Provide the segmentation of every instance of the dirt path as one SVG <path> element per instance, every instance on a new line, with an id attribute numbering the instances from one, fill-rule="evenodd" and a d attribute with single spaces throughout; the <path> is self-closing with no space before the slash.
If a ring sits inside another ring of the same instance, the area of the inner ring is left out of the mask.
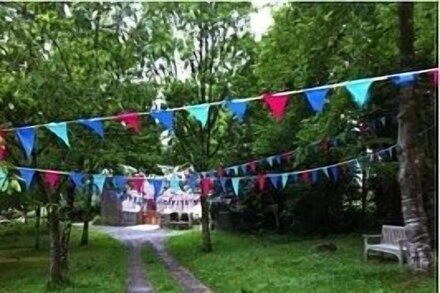
<path id="1" fill-rule="evenodd" d="M 142 246 L 148 242 L 151 244 L 160 260 L 163 261 L 169 272 L 180 285 L 185 292 L 198 293 L 207 293 L 212 291 L 204 285 L 189 271 L 178 264 L 176 260 L 167 253 L 165 249 L 165 240 L 168 236 L 183 233 L 175 231 L 171 232 L 160 229 L 156 226 L 148 225 L 138 225 L 140 226 L 121 227 L 99 226 L 95 226 L 94 229 L 108 234 L 126 244 L 130 252 L 129 261 L 128 293 L 155 292 L 145 273 L 144 266 L 141 256 L 141 252 Z M 146 271 L 148 272 L 148 267 Z"/>

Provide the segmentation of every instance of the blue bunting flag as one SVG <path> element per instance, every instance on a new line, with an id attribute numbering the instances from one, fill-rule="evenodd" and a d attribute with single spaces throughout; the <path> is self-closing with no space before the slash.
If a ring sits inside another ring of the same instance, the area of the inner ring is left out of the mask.
<path id="1" fill-rule="evenodd" d="M 160 124 L 166 129 L 171 131 L 174 127 L 174 122 L 173 124 L 174 118 L 174 112 L 172 111 L 168 111 L 165 110 L 161 111 L 155 111 L 150 113 L 151 116 L 155 119 L 157 119 Z"/>
<path id="2" fill-rule="evenodd" d="M 326 96 L 329 90 L 329 88 L 324 88 L 320 89 L 311 89 L 305 92 L 305 93 L 310 104 L 315 112 L 322 112 L 324 105 L 326 101 Z"/>
<path id="3" fill-rule="evenodd" d="M 247 103 L 246 101 L 232 100 L 230 101 L 226 101 L 225 105 L 233 114 L 236 119 L 240 122 L 244 121 L 243 120 L 244 115 L 247 109 Z"/>
<path id="4" fill-rule="evenodd" d="M 83 119 L 79 120 L 79 122 L 87 127 L 92 130 L 102 138 L 104 138 L 104 129 L 102 120 L 94 119 Z"/>
<path id="5" fill-rule="evenodd" d="M 18 169 L 20 173 L 20 176 L 24 179 L 25 183 L 26 189 L 30 189 L 29 188 L 32 182 L 35 172 L 35 170 L 32 170 L 19 168 Z"/>
<path id="6" fill-rule="evenodd" d="M 93 182 L 96 187 L 97 187 L 98 191 L 98 192 L 100 195 L 103 191 L 106 178 L 106 175 L 100 174 L 97 174 L 93 175 Z"/>
<path id="7" fill-rule="evenodd" d="M 81 172 L 70 172 L 70 174 L 69 175 L 71 180 L 74 184 L 76 188 L 81 188 L 84 184 L 84 174 Z"/>
<path id="8" fill-rule="evenodd" d="M 16 133 L 19 140 L 25 152 L 27 158 L 29 159 L 33 150 L 35 141 L 36 133 L 36 129 L 31 127 L 27 127 L 29 128 L 19 128 Z"/>

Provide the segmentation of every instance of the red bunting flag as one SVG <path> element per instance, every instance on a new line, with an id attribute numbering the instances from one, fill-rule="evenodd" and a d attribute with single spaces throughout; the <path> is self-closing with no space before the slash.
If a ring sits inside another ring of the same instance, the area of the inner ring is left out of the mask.
<path id="1" fill-rule="evenodd" d="M 300 174 L 301 180 L 306 183 L 310 183 L 310 173 L 308 172 L 304 172 Z"/>
<path id="2" fill-rule="evenodd" d="M 126 127 L 131 129 L 136 133 L 140 132 L 141 125 L 140 124 L 139 117 L 138 113 L 134 112 L 125 112 L 118 114 L 118 116 L 114 118 L 116 121 L 123 122 L 126 126 Z"/>
<path id="3" fill-rule="evenodd" d="M 288 102 L 289 96 L 287 95 L 282 95 L 276 96 L 272 94 L 268 93 L 264 94 L 263 98 L 265 102 L 269 108 L 271 110 L 272 114 L 277 121 L 279 121 L 283 118 L 285 110 L 286 107 Z"/>
<path id="4" fill-rule="evenodd" d="M 261 174 L 257 176 L 257 182 L 260 189 L 261 192 L 264 188 L 266 176 L 265 174 Z"/>
<path id="5" fill-rule="evenodd" d="M 145 178 L 140 177 L 138 178 L 134 178 L 130 180 L 130 184 L 137 192 L 141 193 L 142 189 L 143 189 L 144 179 Z"/>
<path id="6" fill-rule="evenodd" d="M 0 131 L 0 160 L 4 160 L 5 159 L 7 155 L 6 140 L 6 133 L 4 131 Z"/>
<path id="7" fill-rule="evenodd" d="M 56 187 L 59 183 L 61 176 L 58 172 L 57 174 L 56 171 L 48 171 L 44 173 L 43 176 L 45 182 L 51 189 L 55 189 Z"/>
<path id="8" fill-rule="evenodd" d="M 201 196 L 204 197 L 208 196 L 209 192 L 210 192 L 213 186 L 213 183 L 211 179 L 209 178 L 202 178 L 200 182 Z"/>

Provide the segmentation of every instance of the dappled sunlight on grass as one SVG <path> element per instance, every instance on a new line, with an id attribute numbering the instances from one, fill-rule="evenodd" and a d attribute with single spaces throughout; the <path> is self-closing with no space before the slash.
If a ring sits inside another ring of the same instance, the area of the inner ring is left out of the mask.
<path id="1" fill-rule="evenodd" d="M 182 264 L 193 270 L 196 275 L 216 292 L 370 292 L 434 292 L 435 282 L 434 277 L 410 275 L 404 267 L 399 267 L 396 262 L 372 260 L 367 263 L 362 260 L 362 238 L 357 235 L 337 236 L 325 241 L 321 239 L 289 242 L 278 241 L 274 242 L 254 236 L 235 235 L 217 232 L 213 234 L 214 252 L 210 254 L 204 254 L 200 249 L 201 238 L 198 232 L 174 237 L 169 240 L 168 245 L 170 252 L 180 260 Z M 337 251 L 317 252 L 313 247 L 326 241 L 331 241 L 337 245 Z"/>

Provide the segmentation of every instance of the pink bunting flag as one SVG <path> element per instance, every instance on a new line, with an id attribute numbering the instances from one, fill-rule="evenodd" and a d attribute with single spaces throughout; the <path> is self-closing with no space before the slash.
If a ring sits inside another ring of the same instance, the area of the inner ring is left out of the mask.
<path id="1" fill-rule="evenodd" d="M 253 161 L 249 163 L 250 170 L 253 172 L 256 172 L 256 161 Z"/>
<path id="2" fill-rule="evenodd" d="M 306 183 L 310 183 L 310 173 L 308 172 L 304 172 L 300 174 L 302 181 Z"/>
<path id="3" fill-rule="evenodd" d="M 271 111 L 274 118 L 278 121 L 282 119 L 284 115 L 285 109 L 287 105 L 289 97 L 288 95 L 282 95 L 276 96 L 272 94 L 268 93 L 264 94 L 263 98 L 265 102 Z"/>
<path id="4" fill-rule="evenodd" d="M 141 193 L 143 188 L 144 180 L 144 178 L 140 177 L 138 178 L 134 178 L 130 180 L 130 184 L 137 192 Z"/>
<path id="5" fill-rule="evenodd" d="M 139 114 L 135 112 L 125 112 L 118 114 L 118 115 L 115 119 L 116 121 L 123 122 L 126 126 L 126 127 L 131 129 L 136 133 L 140 132 L 141 125 L 140 124 L 139 118 Z"/>
<path id="6" fill-rule="evenodd" d="M 204 197 L 208 196 L 209 192 L 210 192 L 213 186 L 213 183 L 211 179 L 209 178 L 202 178 L 200 182 L 201 196 Z"/>
<path id="7" fill-rule="evenodd" d="M 433 72 L 433 80 L 434 84 L 438 85 L 436 84 L 438 84 L 438 79 L 439 69 L 437 69 L 437 70 Z"/>
<path id="8" fill-rule="evenodd" d="M 264 188 L 266 176 L 265 174 L 261 174 L 257 176 L 257 182 L 260 190 L 261 192 Z"/>
<path id="9" fill-rule="evenodd" d="M 51 189 L 55 189 L 59 182 L 62 174 L 56 173 L 56 171 L 48 171 L 44 173 L 43 176 L 45 182 Z"/>
<path id="10" fill-rule="evenodd" d="M 0 160 L 4 160 L 5 159 L 7 155 L 6 140 L 6 133 L 4 131 L 0 131 Z"/>

